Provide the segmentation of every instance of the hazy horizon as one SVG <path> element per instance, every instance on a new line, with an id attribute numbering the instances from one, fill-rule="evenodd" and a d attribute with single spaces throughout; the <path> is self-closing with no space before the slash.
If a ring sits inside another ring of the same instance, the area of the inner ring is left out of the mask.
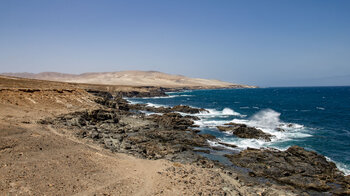
<path id="1" fill-rule="evenodd" d="M 45 71 L 78 74 L 88 72 L 110 72 L 127 70 L 156 71 L 199 78 L 216 79 L 229 82 L 267 87 L 274 86 L 339 86 L 350 85 L 350 8 L 350 1 L 343 0 L 327 1 L 279 1 L 275 0 L 263 1 L 149 1 L 90 1 L 20 1 L 0 1 L 0 73 L 9 72 L 24 72 L 37 73 Z"/>

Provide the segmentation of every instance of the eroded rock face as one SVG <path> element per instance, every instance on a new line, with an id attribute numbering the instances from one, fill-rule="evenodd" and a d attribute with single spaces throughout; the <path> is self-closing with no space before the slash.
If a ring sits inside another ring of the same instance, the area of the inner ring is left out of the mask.
<path id="1" fill-rule="evenodd" d="M 325 157 L 314 152 L 305 150 L 304 148 L 297 146 L 293 146 L 285 151 L 281 151 L 272 149 L 248 149 L 240 152 L 239 154 L 231 155 L 226 155 L 233 164 L 243 167 L 251 169 L 251 176 L 258 176 L 271 178 L 280 182 L 292 185 L 304 189 L 308 189 L 320 191 L 331 191 L 337 194 L 350 194 L 350 189 L 349 179 L 346 179 L 333 162 L 328 162 Z"/>
<path id="2" fill-rule="evenodd" d="M 244 124 L 230 123 L 225 125 L 228 125 L 226 126 L 217 126 L 217 128 L 221 131 L 228 132 L 233 134 L 238 137 L 242 138 L 261 139 L 267 141 L 271 141 L 271 137 L 273 137 L 273 136 L 260 130 L 253 127 L 249 127 L 246 125 Z"/>

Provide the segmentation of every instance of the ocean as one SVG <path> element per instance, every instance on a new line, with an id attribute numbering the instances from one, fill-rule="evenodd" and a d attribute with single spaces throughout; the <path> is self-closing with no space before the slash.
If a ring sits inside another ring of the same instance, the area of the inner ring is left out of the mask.
<path id="1" fill-rule="evenodd" d="M 169 97 L 139 98 L 127 99 L 133 103 L 145 103 L 154 107 L 164 106 L 187 105 L 207 109 L 209 113 L 195 114 L 201 119 L 195 122 L 199 127 L 202 133 L 206 133 L 214 135 L 223 142 L 237 145 L 239 151 L 248 147 L 258 148 L 263 147 L 271 147 L 284 150 L 293 145 L 298 145 L 310 150 L 318 152 L 337 164 L 338 168 L 346 174 L 350 175 L 350 87 L 287 87 L 285 88 L 232 89 L 200 90 L 194 90 L 168 93 Z M 243 123 L 260 129 L 275 136 L 270 143 L 260 140 L 238 138 L 231 134 L 218 131 L 219 130 L 215 127 L 230 122 Z M 220 145 L 212 141 L 211 145 Z M 284 131 L 276 130 L 281 127 Z"/>

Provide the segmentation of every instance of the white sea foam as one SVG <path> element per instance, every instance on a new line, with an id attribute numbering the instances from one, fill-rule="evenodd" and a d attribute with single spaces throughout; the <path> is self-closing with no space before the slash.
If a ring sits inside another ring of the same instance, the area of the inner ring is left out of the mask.
<path id="1" fill-rule="evenodd" d="M 313 135 L 309 134 L 307 129 L 302 125 L 297 124 L 293 123 L 285 123 L 280 120 L 280 116 L 281 114 L 271 109 L 266 109 L 260 111 L 248 119 L 233 119 L 231 122 L 243 124 L 260 129 L 261 130 L 266 133 L 268 133 L 274 136 L 269 143 L 264 142 L 259 140 L 259 142 L 253 140 L 241 141 L 237 145 L 241 147 L 248 147 L 251 145 L 253 145 L 249 147 L 256 147 L 261 146 L 259 147 L 267 146 L 275 142 L 288 141 L 297 138 L 309 137 Z M 282 129 L 285 131 L 278 130 L 278 128 Z"/>
<path id="2" fill-rule="evenodd" d="M 341 163 L 334 161 L 330 158 L 326 156 L 324 157 L 328 160 L 326 161 L 334 162 L 339 170 L 343 172 L 344 172 L 345 175 L 350 175 L 350 167 L 342 163 Z"/>
<path id="3" fill-rule="evenodd" d="M 138 104 L 142 102 L 134 101 L 136 100 L 126 99 L 130 104 Z"/>
<path id="4" fill-rule="evenodd" d="M 130 99 L 125 99 L 131 104 L 147 104 L 145 105 L 158 108 L 161 107 L 167 107 L 167 106 L 159 104 L 149 103 L 151 102 L 145 103 L 143 103 L 143 102 Z"/>
<path id="5" fill-rule="evenodd" d="M 239 148 L 243 149 L 247 149 L 248 147 L 253 148 L 260 148 L 268 144 L 266 143 L 268 142 L 262 141 L 264 140 L 250 139 L 240 139 L 235 142 L 228 142 L 235 145 L 237 145 Z"/>
<path id="6" fill-rule="evenodd" d="M 140 99 L 166 99 L 178 97 L 191 97 L 194 95 L 171 95 L 167 96 L 163 96 L 149 97 L 144 97 Z"/>
<path id="7" fill-rule="evenodd" d="M 165 92 L 165 94 L 169 95 L 179 93 L 177 92 Z"/>
<path id="8" fill-rule="evenodd" d="M 325 110 L 325 108 L 321 107 L 316 107 L 316 109 L 321 110 Z"/>
<path id="9" fill-rule="evenodd" d="M 230 121 L 220 120 L 206 120 L 201 119 L 201 120 L 194 121 L 195 125 L 197 125 L 201 127 L 209 127 L 214 128 L 214 127 L 222 125 L 229 122 Z"/>
<path id="10" fill-rule="evenodd" d="M 221 145 L 217 143 L 217 142 L 209 140 L 206 141 L 208 142 L 210 146 L 219 146 Z"/>
<path id="11" fill-rule="evenodd" d="M 239 138 L 231 137 L 225 137 L 220 139 L 220 141 L 224 143 L 235 145 L 241 150 L 246 149 L 249 147 L 252 148 L 260 148 L 268 145 L 271 142 L 262 141 L 264 140 L 250 139 Z"/>
<path id="12" fill-rule="evenodd" d="M 233 109 L 228 108 L 224 108 L 222 111 L 223 116 L 224 115 L 227 115 L 240 116 L 241 114 L 232 110 Z"/>
<path id="13" fill-rule="evenodd" d="M 208 111 L 201 112 L 198 114 L 194 114 L 194 116 L 196 116 L 200 117 L 200 120 L 195 121 L 195 125 L 199 125 L 201 127 L 209 127 L 213 128 L 230 122 L 230 120 L 213 120 L 213 118 L 228 117 L 232 116 L 245 117 L 245 115 L 243 115 L 229 108 L 225 108 L 221 111 L 220 111 L 213 109 L 205 109 Z"/>
<path id="14" fill-rule="evenodd" d="M 164 105 L 159 104 L 149 103 L 149 102 L 145 104 L 148 106 L 157 108 L 162 107 L 169 107 Z"/>
<path id="15" fill-rule="evenodd" d="M 215 109 L 205 109 L 209 112 L 203 111 L 205 112 L 201 112 L 198 114 L 196 114 L 197 116 L 202 117 L 211 117 L 228 116 L 235 116 L 244 117 L 247 115 L 243 115 L 229 108 L 225 108 L 221 111 L 219 111 Z"/>
<path id="16" fill-rule="evenodd" d="M 277 127 L 280 123 L 280 116 L 281 114 L 271 109 L 265 109 L 267 110 L 263 110 L 257 113 L 251 118 L 251 122 L 255 124 L 255 126 L 261 126 L 267 128 L 273 128 Z"/>
<path id="17" fill-rule="evenodd" d="M 335 163 L 337 167 L 340 171 L 344 172 L 345 175 L 350 175 L 350 167 L 345 165 L 346 164 L 341 163 L 333 161 L 334 162 L 335 162 Z"/>

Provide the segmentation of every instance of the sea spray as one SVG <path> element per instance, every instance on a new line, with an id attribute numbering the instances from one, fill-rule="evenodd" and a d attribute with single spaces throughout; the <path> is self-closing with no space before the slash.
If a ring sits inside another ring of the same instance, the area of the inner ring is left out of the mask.
<path id="1" fill-rule="evenodd" d="M 260 111 L 253 116 L 252 116 L 250 121 L 253 126 L 257 126 L 265 128 L 272 129 L 276 128 L 281 124 L 280 119 L 280 115 L 282 114 L 271 109 L 265 109 Z"/>

